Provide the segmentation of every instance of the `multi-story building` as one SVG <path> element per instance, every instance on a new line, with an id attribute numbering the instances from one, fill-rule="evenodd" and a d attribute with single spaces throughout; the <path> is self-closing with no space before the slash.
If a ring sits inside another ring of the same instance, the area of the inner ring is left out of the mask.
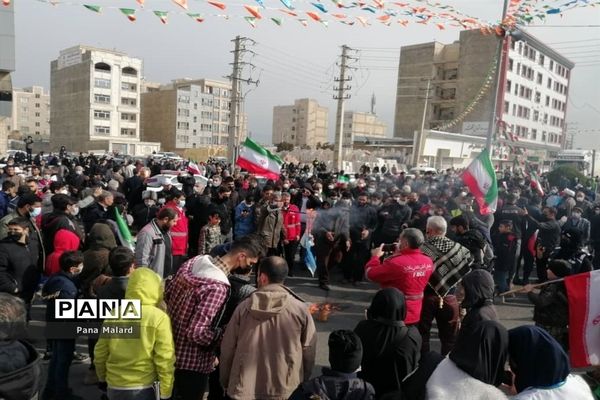
<path id="1" fill-rule="evenodd" d="M 445 131 L 485 137 L 493 111 L 493 100 L 495 89 L 493 74 L 498 37 L 484 35 L 478 30 L 461 31 L 459 40 L 449 44 L 434 42 L 401 47 L 398 79 L 394 136 L 412 139 L 419 130 L 425 116 L 424 130 L 437 129 L 442 126 Z M 520 31 L 519 36 L 509 39 L 508 56 L 501 71 L 502 87 L 500 93 L 503 125 L 515 141 L 531 155 L 532 161 L 554 156 L 565 141 L 565 122 L 570 72 L 575 64 L 525 31 Z M 429 106 L 425 110 L 426 97 Z M 427 94 L 426 88 L 429 83 L 430 89 Z M 491 76 L 490 84 L 485 82 Z M 502 136 L 496 139 L 506 139 Z"/>
<path id="2" fill-rule="evenodd" d="M 373 113 L 366 112 L 344 111 L 343 134 L 343 147 L 352 147 L 355 139 L 384 138 L 386 135 L 386 124 L 382 121 Z"/>
<path id="3" fill-rule="evenodd" d="M 212 145 L 218 145 L 227 146 L 229 139 L 229 127 L 231 104 L 231 93 L 232 87 L 231 83 L 215 80 L 205 79 L 178 79 L 172 82 L 176 85 L 197 85 L 203 94 L 213 95 L 212 126 Z M 236 138 L 236 146 L 244 141 L 247 135 L 247 116 L 243 111 L 243 103 L 238 118 L 239 134 Z"/>
<path id="4" fill-rule="evenodd" d="M 15 69 L 15 44 L 14 21 L 14 5 L 10 3 L 6 6 L 0 7 L 0 131 L 0 154 L 5 154 L 7 149 L 8 128 L 10 124 L 9 120 L 12 114 L 12 85 L 11 74 Z"/>
<path id="5" fill-rule="evenodd" d="M 132 155 L 144 155 L 160 149 L 160 143 L 140 143 L 140 100 L 142 60 L 130 57 L 120 52 L 79 45 L 60 52 L 58 59 L 51 62 L 51 113 L 50 124 L 51 146 L 55 150 L 63 145 L 73 151 L 112 151 Z"/>
<path id="6" fill-rule="evenodd" d="M 16 134 L 22 137 L 32 136 L 35 141 L 49 141 L 50 127 L 49 121 L 50 115 L 50 96 L 42 87 L 36 86 L 22 89 L 15 89 L 13 92 L 13 100 L 12 121 L 11 128 L 12 134 Z"/>
<path id="7" fill-rule="evenodd" d="M 171 151 L 189 148 L 195 148 L 212 144 L 213 138 L 219 139 L 219 135 L 213 136 L 213 123 L 218 124 L 213 118 L 214 106 L 214 96 L 203 92 L 199 85 L 180 82 L 156 87 L 146 86 L 146 90 L 141 96 L 141 121 L 142 139 L 149 141 L 161 141 L 164 150 Z"/>
<path id="8" fill-rule="evenodd" d="M 296 146 L 309 146 L 315 149 L 318 143 L 323 144 L 328 142 L 328 108 L 320 106 L 316 100 L 306 98 L 295 100 L 294 105 L 282 106 L 275 106 L 273 109 L 273 117 L 272 140 L 274 144 L 285 143 L 293 144 Z"/>

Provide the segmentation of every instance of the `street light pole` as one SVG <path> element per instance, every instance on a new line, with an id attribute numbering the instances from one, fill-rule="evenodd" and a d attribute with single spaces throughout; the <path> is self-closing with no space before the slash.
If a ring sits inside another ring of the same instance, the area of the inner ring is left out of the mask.
<path id="1" fill-rule="evenodd" d="M 428 105 L 429 99 L 429 95 L 431 83 L 431 79 L 427 79 L 427 85 L 423 110 L 421 126 L 418 136 L 418 140 L 414 143 L 413 154 L 413 166 L 418 168 L 418 162 L 420 158 L 421 148 L 422 150 L 424 139 L 424 131 L 427 114 Z"/>
<path id="2" fill-rule="evenodd" d="M 503 63 L 503 49 L 506 36 L 504 36 L 498 41 L 496 53 L 496 67 L 494 80 L 496 84 L 495 92 L 492 103 L 492 110 L 488 128 L 488 133 L 486 139 L 486 143 L 485 147 L 490 155 L 491 157 L 492 140 L 496 131 L 498 112 L 497 114 L 498 106 L 498 98 L 501 90 L 505 89 L 500 87 L 501 85 L 502 76 L 501 71 Z M 501 22 L 502 24 L 506 18 L 509 4 L 509 0 L 504 0 L 503 10 Z"/>

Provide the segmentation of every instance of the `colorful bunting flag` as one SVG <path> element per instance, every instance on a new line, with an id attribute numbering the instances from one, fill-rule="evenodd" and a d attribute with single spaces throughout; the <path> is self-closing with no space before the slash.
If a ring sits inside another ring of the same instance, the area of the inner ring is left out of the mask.
<path id="1" fill-rule="evenodd" d="M 101 13 L 102 9 L 102 7 L 97 5 L 92 5 L 84 4 L 83 6 L 87 9 L 97 13 Z"/>
<path id="2" fill-rule="evenodd" d="M 308 20 L 301 18 L 297 20 L 305 27 L 309 26 L 308 25 Z"/>
<path id="3" fill-rule="evenodd" d="M 330 14 L 334 17 L 340 19 L 345 19 L 348 17 L 344 14 L 340 14 L 336 13 L 337 14 Z"/>
<path id="4" fill-rule="evenodd" d="M 320 16 L 314 12 L 310 11 L 307 11 L 306 14 L 315 21 L 320 22 L 321 20 Z"/>
<path id="5" fill-rule="evenodd" d="M 167 24 L 168 22 L 168 12 L 162 11 L 154 11 L 154 14 L 160 19 L 163 24 Z"/>
<path id="6" fill-rule="evenodd" d="M 188 10 L 188 0 L 172 0 L 174 3 L 186 10 Z"/>
<path id="7" fill-rule="evenodd" d="M 262 17 L 259 11 L 259 8 L 255 6 L 244 5 L 244 7 L 251 15 L 257 19 L 262 19 Z"/>
<path id="8" fill-rule="evenodd" d="M 256 27 L 256 17 L 247 16 L 243 18 L 254 28 Z"/>
<path id="9" fill-rule="evenodd" d="M 324 13 L 326 13 L 328 12 L 324 5 L 320 3 L 311 3 L 314 7 L 318 9 Z"/>
<path id="10" fill-rule="evenodd" d="M 294 9 L 290 0 L 280 0 L 281 2 L 287 9 L 292 10 Z"/>
<path id="11" fill-rule="evenodd" d="M 2 0 L 2 5 L 6 7 L 9 7 L 11 2 L 10 0 Z"/>
<path id="12" fill-rule="evenodd" d="M 365 11 L 368 11 L 375 14 L 377 13 L 376 9 L 370 6 L 367 6 L 360 8 Z"/>
<path id="13" fill-rule="evenodd" d="M 382 22 L 386 22 L 392 17 L 389 15 L 385 15 L 377 17 L 378 20 Z"/>
<path id="14" fill-rule="evenodd" d="M 264 9 L 266 9 L 266 5 L 265 7 L 263 0 L 254 0 Z"/>
<path id="15" fill-rule="evenodd" d="M 222 10 L 225 10 L 227 6 L 224 3 L 216 1 L 210 0 L 207 3 Z"/>
<path id="16" fill-rule="evenodd" d="M 294 17 L 297 17 L 298 15 L 298 14 L 292 11 L 291 11 L 284 9 L 280 9 L 280 11 Z"/>
<path id="17" fill-rule="evenodd" d="M 197 22 L 201 23 L 204 22 L 204 18 L 201 14 L 197 13 L 188 13 L 187 15 L 192 18 Z"/>
<path id="18" fill-rule="evenodd" d="M 368 23 L 368 19 L 365 18 L 361 16 L 357 16 L 356 19 L 360 22 L 363 27 L 367 27 L 366 26 L 371 24 Z"/>
<path id="19" fill-rule="evenodd" d="M 145 0 L 136 0 L 136 1 L 140 6 L 141 7 L 143 8 L 144 6 Z"/>
<path id="20" fill-rule="evenodd" d="M 136 21 L 136 17 L 135 13 L 136 11 L 135 9 L 125 8 L 121 8 L 119 9 L 131 22 L 135 22 Z"/>
<path id="21" fill-rule="evenodd" d="M 283 25 L 282 24 L 282 19 L 278 17 L 271 17 L 271 20 L 276 24 L 279 26 Z"/>

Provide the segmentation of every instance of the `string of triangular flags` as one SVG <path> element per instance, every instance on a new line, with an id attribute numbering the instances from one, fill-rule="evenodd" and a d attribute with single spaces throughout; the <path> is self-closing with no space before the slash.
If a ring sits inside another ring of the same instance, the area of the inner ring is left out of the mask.
<path id="1" fill-rule="evenodd" d="M 568 0 L 570 1 L 561 0 L 547 1 L 541 2 L 537 0 L 511 0 L 508 12 L 508 17 L 516 23 L 524 25 L 530 24 L 536 20 L 545 21 L 548 16 L 555 15 L 561 16 L 566 12 L 575 8 L 590 7 L 600 6 L 600 1 L 596 0 Z"/>

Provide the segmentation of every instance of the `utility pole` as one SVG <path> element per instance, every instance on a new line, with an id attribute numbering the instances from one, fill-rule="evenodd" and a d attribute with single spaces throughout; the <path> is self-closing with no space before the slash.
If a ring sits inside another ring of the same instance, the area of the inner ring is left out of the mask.
<path id="1" fill-rule="evenodd" d="M 413 144 L 413 158 L 412 163 L 414 167 L 418 167 L 420 155 L 425 141 L 424 133 L 428 107 L 429 98 L 431 83 L 431 79 L 427 79 L 427 84 L 423 110 L 421 126 L 420 131 L 418 135 L 418 140 L 415 140 Z"/>
<path id="2" fill-rule="evenodd" d="M 506 35 L 498 40 L 496 54 L 496 67 L 494 80 L 496 84 L 494 95 L 492 102 L 492 112 L 488 127 L 488 134 L 486 138 L 486 143 L 485 147 L 491 156 L 492 141 L 497 128 L 498 108 L 499 104 L 498 99 L 499 95 L 504 88 L 501 88 L 502 77 L 501 70 L 504 62 L 503 51 L 504 44 L 506 40 Z M 503 10 L 501 22 L 502 24 L 506 18 L 509 4 L 509 0 L 504 0 Z"/>
<path id="3" fill-rule="evenodd" d="M 334 159 L 334 166 L 338 172 L 342 170 L 343 152 L 343 131 L 344 109 L 344 100 L 352 97 L 348 94 L 345 94 L 345 91 L 351 89 L 351 86 L 346 86 L 346 82 L 353 80 L 351 76 L 346 77 L 346 69 L 355 69 L 348 66 L 347 61 L 356 59 L 348 55 L 348 51 L 354 51 L 349 47 L 343 44 L 342 49 L 339 78 L 333 79 L 338 83 L 338 87 L 333 87 L 338 93 L 332 97 L 337 100 L 336 127 Z"/>
<path id="4" fill-rule="evenodd" d="M 232 85 L 228 135 L 227 158 L 229 162 L 233 165 L 235 162 L 237 148 L 240 144 L 241 135 L 240 128 L 240 118 L 242 107 L 242 96 L 241 85 L 242 83 L 258 85 L 259 81 L 254 81 L 250 79 L 242 79 L 242 73 L 244 65 L 253 66 L 252 64 L 242 61 L 245 53 L 254 53 L 253 51 L 246 48 L 247 44 L 253 44 L 257 43 L 250 38 L 238 36 L 231 41 L 234 42 L 234 50 L 230 52 L 234 53 L 234 60 L 231 64 L 233 68 L 232 74 L 228 77 L 231 81 Z"/>

